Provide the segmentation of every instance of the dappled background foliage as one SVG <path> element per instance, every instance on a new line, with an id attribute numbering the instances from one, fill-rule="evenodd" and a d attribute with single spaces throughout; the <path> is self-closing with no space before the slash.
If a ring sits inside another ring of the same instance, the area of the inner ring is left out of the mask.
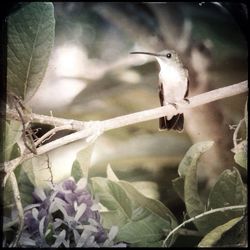
<path id="1" fill-rule="evenodd" d="M 30 103 L 34 112 L 49 114 L 49 110 L 53 111 L 54 116 L 66 117 L 82 120 L 101 120 L 159 106 L 157 89 L 158 77 L 158 70 L 157 63 L 149 58 L 141 56 L 130 55 L 130 51 L 150 51 L 155 52 L 167 48 L 173 48 L 177 50 L 189 71 L 190 77 L 190 96 L 212 89 L 232 84 L 247 79 L 247 43 L 244 31 L 245 6 L 237 4 L 193 3 L 168 3 L 164 4 L 142 3 L 63 3 L 54 2 L 56 24 L 55 31 L 55 43 L 46 76 L 40 88 Z M 213 104 L 191 110 L 186 116 L 185 126 L 185 132 L 181 134 L 174 132 L 159 132 L 157 120 L 137 124 L 108 132 L 98 140 L 92 158 L 91 174 L 95 175 L 104 173 L 106 165 L 110 163 L 115 170 L 125 178 L 135 181 L 151 181 L 160 183 L 158 188 L 166 191 L 169 180 L 176 175 L 176 168 L 188 148 L 192 143 L 206 139 L 212 139 L 218 142 L 216 150 L 213 154 L 213 163 L 210 155 L 201 172 L 201 176 L 213 181 L 223 169 L 230 168 L 233 162 L 233 154 L 229 152 L 232 147 L 232 131 L 228 126 L 237 123 L 244 109 L 245 99 L 242 95 L 219 101 Z M 160 189 L 161 197 L 168 200 L 174 199 L 172 195 L 163 194 Z"/>

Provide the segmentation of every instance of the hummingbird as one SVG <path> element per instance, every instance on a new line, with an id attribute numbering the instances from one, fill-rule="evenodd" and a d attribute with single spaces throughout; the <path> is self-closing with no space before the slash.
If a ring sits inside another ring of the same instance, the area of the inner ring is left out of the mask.
<path id="1" fill-rule="evenodd" d="M 144 54 L 154 56 L 158 62 L 160 67 L 158 89 L 159 93 L 159 97 L 161 106 L 164 106 L 170 104 L 176 107 L 176 102 L 183 100 L 190 102 L 187 98 L 189 89 L 188 70 L 184 68 L 184 67 L 177 54 L 174 50 L 164 50 L 158 53 L 142 52 L 132 52 L 129 54 Z M 168 117 L 167 116 L 159 118 L 159 129 L 163 130 L 167 129 L 168 130 L 172 129 L 181 132 L 183 131 L 184 117 L 183 113 Z"/>

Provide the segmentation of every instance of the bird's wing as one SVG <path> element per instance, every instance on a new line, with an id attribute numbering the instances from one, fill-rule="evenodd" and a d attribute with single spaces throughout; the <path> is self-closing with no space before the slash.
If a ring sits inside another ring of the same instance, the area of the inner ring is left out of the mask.
<path id="1" fill-rule="evenodd" d="M 160 81 L 159 84 L 159 97 L 161 106 L 165 105 L 163 104 L 164 102 L 164 94 L 163 85 Z"/>
<path id="2" fill-rule="evenodd" d="M 185 99 L 188 95 L 189 91 L 189 79 L 187 77 L 187 89 L 185 94 L 184 97 Z"/>

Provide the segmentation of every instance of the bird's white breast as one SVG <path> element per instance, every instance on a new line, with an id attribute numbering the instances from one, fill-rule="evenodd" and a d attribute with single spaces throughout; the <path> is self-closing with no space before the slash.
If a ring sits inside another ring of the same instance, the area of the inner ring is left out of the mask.
<path id="1" fill-rule="evenodd" d="M 159 79 L 160 81 L 163 85 L 163 92 L 165 104 L 169 102 L 176 102 L 184 99 L 185 94 L 187 90 L 187 81 L 188 81 L 185 70 L 184 68 L 180 68 L 175 66 L 170 66 L 162 68 L 159 74 Z"/>

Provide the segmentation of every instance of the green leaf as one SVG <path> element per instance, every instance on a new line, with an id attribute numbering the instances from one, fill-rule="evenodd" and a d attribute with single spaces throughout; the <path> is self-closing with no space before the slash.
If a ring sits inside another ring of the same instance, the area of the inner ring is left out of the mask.
<path id="1" fill-rule="evenodd" d="M 11 160 L 16 158 L 20 156 L 21 154 L 19 145 L 16 143 L 15 143 L 12 148 L 12 149 L 8 158 L 8 160 Z M 7 161 L 7 156 L 6 159 Z"/>
<path id="2" fill-rule="evenodd" d="M 153 214 L 157 215 L 166 221 L 168 225 L 167 229 L 171 230 L 177 226 L 178 225 L 177 221 L 175 217 L 172 213 L 164 204 L 157 200 L 149 198 L 140 193 L 136 188 L 129 183 L 125 181 L 119 181 L 118 183 L 126 192 L 129 198 L 133 204 L 133 207 L 136 208 L 141 207 L 146 208 Z"/>
<path id="3" fill-rule="evenodd" d="M 180 177 L 185 177 L 185 176 L 189 170 L 189 167 L 192 165 L 196 165 L 196 164 L 202 153 L 206 152 L 208 150 L 213 146 L 214 142 L 212 141 L 202 141 L 204 142 L 199 142 L 191 146 L 191 147 L 187 152 L 179 165 L 178 170 L 178 171 Z"/>
<path id="4" fill-rule="evenodd" d="M 248 108 L 247 110 L 248 98 L 245 105 L 244 116 L 244 117 L 246 128 L 246 139 L 242 141 L 235 146 L 232 151 L 233 152 L 235 153 L 234 158 L 235 162 L 242 167 L 246 169 L 247 169 L 247 156 L 248 138 Z"/>
<path id="5" fill-rule="evenodd" d="M 243 141 L 237 145 L 234 149 L 235 152 L 234 159 L 237 164 L 246 169 L 247 167 L 247 141 L 245 140 Z"/>
<path id="6" fill-rule="evenodd" d="M 22 166 L 20 165 L 14 170 L 17 179 L 20 196 L 23 207 L 27 205 L 32 203 L 32 197 L 31 195 L 34 190 L 34 187 L 29 180 L 29 179 L 26 174 L 22 169 Z M 5 185 L 4 190 L 4 207 L 11 207 L 13 204 L 14 206 L 14 194 L 13 192 L 11 183 L 9 178 L 8 178 Z"/>
<path id="7" fill-rule="evenodd" d="M 18 145 L 17 142 L 18 140 L 21 136 L 22 131 L 21 124 L 20 122 L 13 120 L 12 120 L 8 122 L 6 120 L 5 125 L 5 134 L 4 147 L 4 151 L 2 152 L 0 152 L 4 154 L 2 157 L 6 161 L 10 160 L 16 157 L 20 154 L 19 150 L 20 150 Z"/>
<path id="8" fill-rule="evenodd" d="M 119 228 L 126 224 L 128 220 L 126 216 L 124 216 L 124 214 L 122 210 L 117 209 L 115 210 L 109 211 L 105 211 L 101 212 L 102 224 L 104 227 L 109 229 L 114 225 L 118 226 Z"/>
<path id="9" fill-rule="evenodd" d="M 53 236 L 54 234 L 54 228 L 53 223 L 49 223 L 46 229 L 46 233 L 48 230 L 49 234 L 48 232 L 45 238 L 45 239 L 48 244 L 48 245 L 52 245 L 55 241 L 55 237 Z"/>
<path id="10" fill-rule="evenodd" d="M 7 30 L 8 28 L 7 37 L 8 41 L 7 46 L 7 88 L 18 96 L 27 101 L 32 97 L 40 85 L 43 79 L 48 63 L 50 54 L 54 41 L 54 32 L 55 24 L 53 4 L 48 2 L 34 2 L 23 6 L 7 18 Z"/>
<path id="11" fill-rule="evenodd" d="M 229 170 L 225 170 L 220 176 L 218 180 L 211 191 L 209 195 L 208 202 L 208 209 L 213 209 L 222 207 L 227 206 L 242 205 L 246 204 L 247 199 L 246 194 L 246 190 L 242 181 L 239 171 L 235 168 L 234 167 L 233 171 Z"/>
<path id="12" fill-rule="evenodd" d="M 24 207 L 32 203 L 32 193 L 34 190 L 34 186 L 31 182 L 26 172 L 24 171 L 22 166 L 20 165 L 17 170 L 18 170 L 19 173 L 17 177 L 19 190 L 23 207 Z"/>
<path id="13" fill-rule="evenodd" d="M 240 174 L 235 167 L 233 171 L 229 170 L 225 170 L 220 176 L 218 180 L 209 194 L 207 210 L 224 207 L 228 206 L 241 205 L 246 204 L 247 200 L 246 190 L 242 181 Z M 242 215 L 242 211 L 231 210 L 221 213 L 212 214 L 207 217 L 208 224 L 207 222 L 207 227 L 211 230 L 217 226 L 225 223 L 231 219 Z"/>
<path id="14" fill-rule="evenodd" d="M 166 233 L 174 229 L 178 225 L 177 221 L 175 217 L 170 210 L 159 201 L 154 199 L 149 198 L 140 193 L 136 188 L 129 183 L 125 181 L 119 181 L 118 183 L 123 187 L 132 203 L 133 207 L 132 222 L 129 223 L 122 227 L 118 234 L 118 239 L 122 239 L 127 242 L 128 238 L 131 237 L 129 242 L 134 244 L 132 246 L 142 247 L 146 245 L 152 247 L 156 244 L 162 243 Z M 170 242 L 172 243 L 175 241 L 176 237 Z M 131 234 L 135 234 L 132 238 Z M 136 230 L 138 231 L 136 235 Z"/>
<path id="15" fill-rule="evenodd" d="M 48 188 L 53 178 L 51 170 L 51 163 L 49 160 L 48 154 L 44 154 L 35 157 L 26 161 L 22 163 L 22 170 L 25 172 L 33 186 L 37 187 Z M 19 180 L 22 182 L 22 179 Z"/>
<path id="16" fill-rule="evenodd" d="M 179 178 L 174 178 L 176 179 L 172 180 L 172 184 L 174 189 L 182 200 L 184 201 L 184 178 L 182 177 L 177 177 Z"/>
<path id="17" fill-rule="evenodd" d="M 166 234 L 166 232 L 171 230 L 177 226 L 177 221 L 170 211 L 161 202 L 146 197 L 134 188 L 131 184 L 124 181 L 112 181 L 108 179 L 99 177 L 93 177 L 91 180 L 94 193 L 99 199 L 102 205 L 104 205 L 108 211 L 101 212 L 103 224 L 105 228 L 109 228 L 113 225 L 119 226 L 119 231 L 115 241 L 124 241 L 129 243 L 133 246 L 160 246 Z M 109 175 L 112 169 L 109 169 Z"/>
<path id="18" fill-rule="evenodd" d="M 73 163 L 72 169 L 71 171 L 71 175 L 74 179 L 76 182 L 82 178 L 83 176 L 83 175 L 80 164 L 76 159 Z"/>
<path id="19" fill-rule="evenodd" d="M 210 141 L 206 141 L 204 142 L 200 142 L 193 145 L 188 151 L 180 164 L 178 169 L 180 176 L 185 177 L 184 182 L 184 199 L 188 215 L 191 217 L 194 217 L 204 212 L 205 206 L 201 200 L 198 193 L 197 174 L 197 162 L 201 155 L 206 151 L 211 148 L 214 142 Z M 199 231 L 203 233 L 207 233 L 207 225 L 206 227 L 207 222 L 205 218 L 198 219 L 194 222 Z"/>
<path id="20" fill-rule="evenodd" d="M 5 216 L 10 216 L 11 212 L 10 212 L 12 208 L 13 207 L 15 202 L 14 201 L 14 194 L 13 192 L 11 183 L 10 178 L 8 178 L 4 187 L 3 195 L 4 199 L 3 197 L 4 206 L 3 206 L 5 210 L 4 212 Z"/>
<path id="21" fill-rule="evenodd" d="M 137 242 L 133 243 L 133 247 L 140 247 L 147 248 L 145 247 L 150 248 L 157 248 L 155 247 L 159 248 L 163 246 L 162 245 L 163 241 L 161 239 L 160 241 L 150 242 L 144 242 L 142 246 L 141 242 L 137 243 L 135 243 Z"/>
<path id="22" fill-rule="evenodd" d="M 247 234 L 248 228 L 248 221 L 247 214 L 245 213 L 242 219 L 237 223 L 233 227 L 223 234 L 221 238 L 216 244 L 217 247 L 223 247 L 227 246 L 234 247 L 232 246 L 241 247 L 245 247 L 247 246 L 248 238 L 248 232 Z"/>
<path id="23" fill-rule="evenodd" d="M 119 180 L 115 173 L 114 172 L 111 167 L 110 164 L 108 164 L 107 169 L 107 177 L 110 181 L 111 180 L 115 182 L 118 182 Z"/>
<path id="24" fill-rule="evenodd" d="M 143 247 L 146 245 L 149 247 L 161 243 L 165 234 L 163 230 L 169 227 L 169 223 L 165 220 L 158 216 L 154 214 L 146 208 L 141 207 L 134 210 L 134 213 L 137 213 L 136 217 L 130 222 L 120 228 L 116 240 L 121 241 L 127 242 L 131 244 L 131 246 Z"/>
<path id="25" fill-rule="evenodd" d="M 80 178 L 85 177 L 87 178 L 88 177 L 88 173 L 90 166 L 91 162 L 91 158 L 95 143 L 93 143 L 88 145 L 86 146 L 88 147 L 84 146 L 83 145 L 83 149 L 82 149 L 78 152 L 76 156 L 76 160 L 74 160 L 78 162 L 78 173 L 76 173 Z M 76 170 L 76 169 L 74 170 L 75 172 Z M 72 169 L 73 170 L 73 166 Z M 74 167 L 74 164 L 73 165 Z"/>
<path id="26" fill-rule="evenodd" d="M 169 222 L 170 228 L 172 229 L 177 226 L 177 221 L 175 217 L 172 213 L 164 204 L 159 201 L 145 196 L 136 189 L 133 185 L 128 182 L 120 180 L 118 178 L 113 171 L 110 165 L 108 165 L 107 169 L 107 173 L 108 177 L 113 179 L 113 181 L 119 184 L 126 193 L 128 197 L 132 203 L 133 208 L 137 209 L 137 208 L 141 207 L 145 207 L 146 208 L 153 213 L 156 214 L 161 217 L 165 220 Z"/>
<path id="27" fill-rule="evenodd" d="M 99 177 L 94 177 L 90 179 L 92 180 L 91 181 L 94 193 L 98 198 L 99 199 L 101 204 L 102 204 L 109 210 L 113 211 L 117 211 L 117 213 L 122 221 L 126 222 L 130 221 L 130 220 L 132 213 L 132 208 L 131 203 L 125 191 L 116 183 L 105 178 Z M 106 224 L 110 224 L 109 222 L 105 222 Z"/>
<path id="28" fill-rule="evenodd" d="M 224 224 L 217 227 L 208 233 L 200 242 L 198 246 L 199 247 L 210 247 L 214 245 L 220 239 L 224 233 L 230 229 L 240 221 L 243 217 L 238 217 L 231 220 Z"/>

